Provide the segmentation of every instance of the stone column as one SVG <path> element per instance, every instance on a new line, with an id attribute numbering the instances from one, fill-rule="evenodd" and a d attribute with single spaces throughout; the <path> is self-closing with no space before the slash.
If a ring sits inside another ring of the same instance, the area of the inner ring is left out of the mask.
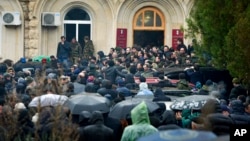
<path id="1" fill-rule="evenodd" d="M 37 17 L 33 17 L 32 14 L 35 4 L 38 0 L 19 0 L 21 6 L 23 11 L 24 17 L 24 53 L 26 58 L 31 58 L 37 55 L 38 55 L 38 22 L 39 24 Z"/>

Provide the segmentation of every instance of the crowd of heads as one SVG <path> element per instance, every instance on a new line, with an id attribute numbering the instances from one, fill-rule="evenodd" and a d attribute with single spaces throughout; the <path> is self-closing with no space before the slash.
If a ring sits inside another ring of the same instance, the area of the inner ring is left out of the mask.
<path id="1" fill-rule="evenodd" d="M 88 58 L 83 57 L 76 63 L 70 62 L 70 67 L 61 62 L 53 55 L 38 62 L 31 59 L 21 58 L 16 62 L 6 59 L 0 65 L 1 78 L 0 81 L 0 117 L 1 127 L 7 128 L 4 130 L 10 130 L 18 125 L 26 125 L 16 131 L 11 137 L 17 137 L 21 138 L 30 133 L 33 137 L 37 134 L 33 131 L 37 131 L 40 137 L 50 132 L 55 125 L 60 125 L 55 128 L 59 131 L 54 133 L 60 136 L 60 132 L 64 133 L 67 131 L 67 139 L 77 139 L 87 135 L 81 135 L 82 130 L 89 133 L 91 129 L 96 127 L 89 127 L 88 132 L 84 126 L 93 125 L 105 124 L 105 134 L 116 134 L 116 140 L 120 140 L 126 126 L 133 124 L 130 115 L 123 121 L 118 119 L 119 126 L 124 127 L 119 131 L 107 123 L 107 113 L 82 111 L 76 119 L 70 114 L 70 110 L 64 107 L 56 108 L 49 107 L 38 109 L 31 109 L 28 105 L 31 100 L 35 97 L 47 94 L 55 94 L 64 95 L 68 97 L 82 92 L 91 93 L 97 93 L 112 101 L 109 106 L 113 106 L 118 103 L 125 100 L 129 96 L 135 96 L 131 90 L 136 90 L 135 95 L 153 95 L 152 101 L 171 101 L 171 98 L 167 97 L 161 89 L 172 85 L 166 77 L 165 79 L 164 69 L 172 67 L 185 67 L 194 65 L 194 72 L 199 72 L 199 67 L 194 63 L 197 63 L 197 59 L 193 51 L 188 52 L 188 48 L 183 47 L 183 42 L 180 41 L 180 47 L 174 50 L 166 46 L 161 47 L 153 46 L 147 46 L 143 48 L 138 46 L 123 48 L 111 48 L 107 55 L 102 51 L 98 51 L 96 55 Z M 155 113 L 150 113 L 149 118 L 150 130 L 154 131 L 180 128 L 197 129 L 206 129 L 212 131 L 218 135 L 228 133 L 230 128 L 224 128 L 226 125 L 232 125 L 231 118 L 236 121 L 244 119 L 243 122 L 249 122 L 245 117 L 249 115 L 250 101 L 246 95 L 239 95 L 229 100 L 220 100 L 220 94 L 224 91 L 214 91 L 209 88 L 215 87 L 218 88 L 216 84 L 210 80 L 206 80 L 203 84 L 196 83 L 195 87 L 202 90 L 206 93 L 214 95 L 215 99 L 209 100 L 201 110 L 187 109 L 180 111 L 167 111 L 164 106 Z M 180 80 L 176 87 L 180 89 L 192 90 L 186 79 L 186 74 L 180 73 L 178 76 Z M 213 121 L 221 118 L 222 115 L 232 115 L 232 117 L 226 116 L 225 121 L 227 123 L 222 122 L 221 126 L 226 130 L 218 132 L 216 126 Z M 155 77 L 159 78 L 159 83 L 155 85 L 149 85 L 145 80 L 150 77 Z M 235 87 L 240 86 L 239 80 L 235 79 L 233 81 Z M 6 126 L 11 123 L 5 121 L 10 117 L 10 122 L 15 122 L 14 126 Z M 245 115 L 241 118 L 231 114 Z M 136 83 L 135 76 L 140 83 Z M 14 121 L 16 117 L 20 120 Z M 111 123 L 117 120 L 110 120 Z M 36 123 L 42 126 L 37 127 Z M 32 114 L 33 118 L 28 117 Z"/>

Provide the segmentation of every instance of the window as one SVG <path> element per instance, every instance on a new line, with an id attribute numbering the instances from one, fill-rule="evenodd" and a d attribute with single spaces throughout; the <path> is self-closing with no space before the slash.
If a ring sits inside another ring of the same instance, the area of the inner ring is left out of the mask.
<path id="1" fill-rule="evenodd" d="M 163 14 L 157 9 L 152 7 L 147 7 L 142 9 L 137 12 L 134 18 L 134 30 L 164 30 L 164 28 L 165 28 L 163 23 L 165 23 L 164 20 Z"/>
<path id="2" fill-rule="evenodd" d="M 78 8 L 73 8 L 75 9 L 72 9 L 65 15 L 64 20 L 64 35 L 66 36 L 66 40 L 70 42 L 73 37 L 75 37 L 77 41 L 79 41 L 81 44 L 83 41 L 83 37 L 85 36 L 89 36 L 91 39 L 91 23 L 92 25 L 91 19 L 88 13 L 82 9 Z"/>

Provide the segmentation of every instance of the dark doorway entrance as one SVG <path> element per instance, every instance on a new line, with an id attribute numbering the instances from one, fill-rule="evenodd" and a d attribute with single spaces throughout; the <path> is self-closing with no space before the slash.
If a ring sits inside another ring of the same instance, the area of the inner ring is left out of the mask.
<path id="1" fill-rule="evenodd" d="M 164 31 L 156 31 L 140 30 L 134 30 L 134 39 L 133 43 L 137 45 L 139 45 L 143 47 L 148 46 L 146 45 L 157 46 L 159 47 L 164 45 Z"/>
<path id="2" fill-rule="evenodd" d="M 78 40 L 80 43 L 84 41 L 83 40 L 84 36 L 88 36 L 91 37 L 90 31 L 91 27 L 90 26 L 92 25 L 88 24 L 65 24 L 65 30 L 66 40 L 70 42 L 71 42 L 71 40 L 74 36 L 77 40 L 78 38 Z"/>
<path id="3" fill-rule="evenodd" d="M 91 39 L 91 21 L 90 17 L 87 12 L 82 9 L 76 8 L 71 10 L 66 14 L 66 15 L 64 19 L 64 35 L 66 36 L 66 40 L 70 42 L 73 37 L 75 37 L 77 41 L 81 43 L 83 42 L 83 37 L 85 36 L 89 36 Z"/>

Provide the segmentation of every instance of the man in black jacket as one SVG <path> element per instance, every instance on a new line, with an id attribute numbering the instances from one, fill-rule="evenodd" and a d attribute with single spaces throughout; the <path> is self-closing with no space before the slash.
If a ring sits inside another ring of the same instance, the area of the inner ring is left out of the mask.
<path id="1" fill-rule="evenodd" d="M 64 64 L 66 68 L 69 68 L 69 59 L 71 50 L 70 47 L 70 43 L 66 41 L 66 37 L 65 36 L 61 36 L 61 40 L 58 44 L 57 49 L 57 55 L 56 55 L 59 62 Z"/>
<path id="2" fill-rule="evenodd" d="M 104 125 L 104 121 L 102 113 L 99 111 L 95 111 L 92 113 L 92 117 L 90 119 L 90 123 L 93 125 L 89 125 L 84 128 L 81 134 L 83 134 L 84 141 L 99 141 L 97 140 L 104 141 L 113 141 L 114 139 L 113 134 L 113 130 L 110 128 Z"/>
<path id="3" fill-rule="evenodd" d="M 239 79 L 238 78 L 234 78 L 232 81 L 232 82 L 234 86 L 234 88 L 232 88 L 229 96 L 229 99 L 238 99 L 236 98 L 240 95 L 244 95 L 247 96 L 247 92 L 245 88 L 241 85 Z"/>
<path id="4" fill-rule="evenodd" d="M 116 67 L 114 66 L 115 64 L 113 60 L 108 60 L 107 64 L 108 62 L 108 66 L 104 71 L 104 78 L 111 81 L 112 84 L 115 84 L 115 82 L 117 75 L 116 71 Z"/>

